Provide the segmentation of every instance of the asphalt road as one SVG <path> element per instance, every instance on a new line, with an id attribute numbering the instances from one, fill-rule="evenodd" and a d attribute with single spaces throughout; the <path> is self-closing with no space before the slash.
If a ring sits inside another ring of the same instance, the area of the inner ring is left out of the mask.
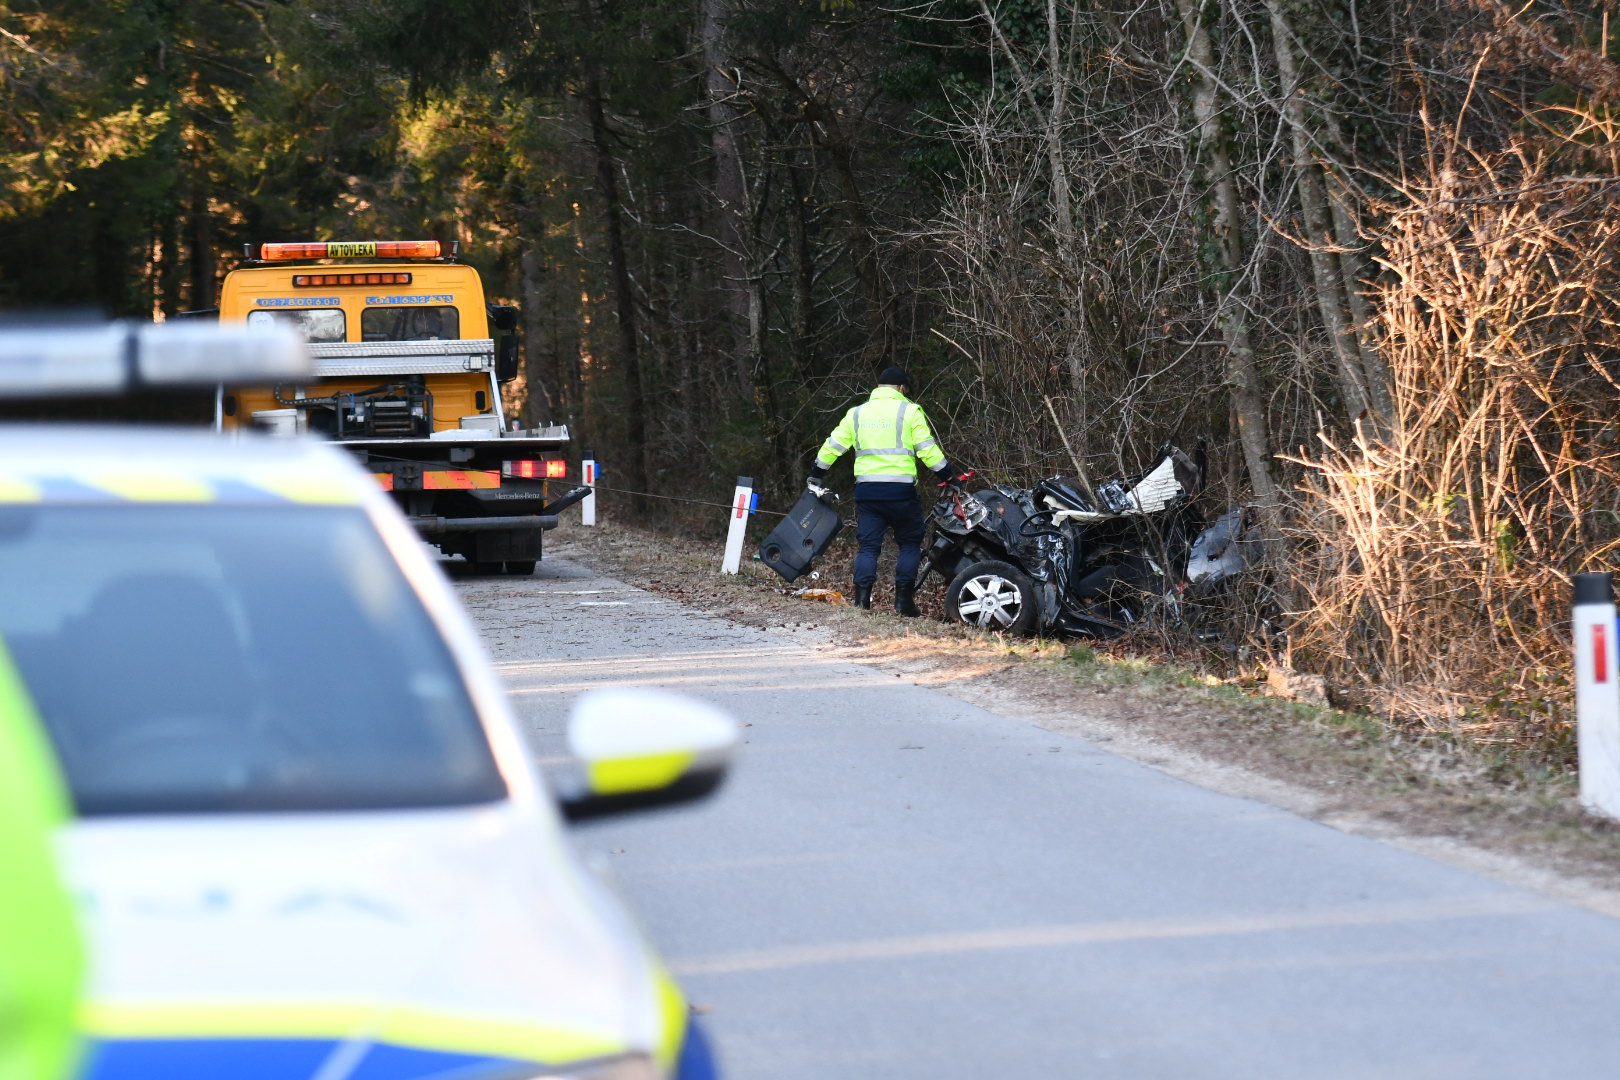
<path id="1" fill-rule="evenodd" d="M 561 730 L 571 699 L 589 687 L 637 682 L 687 692 L 724 707 L 745 723 L 746 744 L 726 789 L 702 807 L 600 822 L 578 830 L 582 848 L 602 855 L 709 1024 L 733 1080 L 980 1080 L 996 1078 L 1452 1078 L 1620 1076 L 1620 922 L 1256 803 L 1202 789 L 1088 744 L 974 707 L 879 670 L 836 660 L 802 644 L 687 609 L 556 559 L 531 579 L 470 579 L 460 584 L 542 758 L 562 755 Z"/>

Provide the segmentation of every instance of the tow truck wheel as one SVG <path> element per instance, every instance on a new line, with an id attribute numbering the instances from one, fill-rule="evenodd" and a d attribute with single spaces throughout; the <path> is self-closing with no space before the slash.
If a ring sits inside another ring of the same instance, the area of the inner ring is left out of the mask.
<path id="1" fill-rule="evenodd" d="M 951 581 L 945 593 L 945 610 L 947 619 L 978 628 L 1022 635 L 1034 634 L 1039 624 L 1039 604 L 1032 579 L 1022 571 L 1008 563 L 997 560 L 983 560 L 966 565 Z"/>
<path id="2" fill-rule="evenodd" d="M 504 563 L 504 572 L 509 575 L 520 576 L 529 576 L 533 574 L 537 564 L 537 560 L 522 560 L 518 561 L 508 561 Z"/>

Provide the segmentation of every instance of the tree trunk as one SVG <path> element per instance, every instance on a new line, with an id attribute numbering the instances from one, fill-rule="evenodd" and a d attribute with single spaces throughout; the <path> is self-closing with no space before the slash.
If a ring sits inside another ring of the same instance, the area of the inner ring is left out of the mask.
<path id="1" fill-rule="evenodd" d="M 789 353 L 792 359 L 795 377 L 802 384 L 810 375 L 814 361 L 812 336 L 814 315 L 814 257 L 809 242 L 809 232 L 806 219 L 807 197 L 796 157 L 787 166 L 791 204 L 786 217 L 789 238 L 790 282 L 791 297 Z"/>
<path id="2" fill-rule="evenodd" d="M 1264 392 L 1251 341 L 1247 308 L 1230 294 L 1234 283 L 1240 279 L 1245 262 L 1240 222 L 1241 209 L 1231 162 L 1228 135 L 1220 113 L 1213 47 L 1197 0 L 1176 0 L 1186 36 L 1188 60 L 1194 72 L 1192 103 L 1202 154 L 1214 201 L 1214 226 L 1221 265 L 1226 282 L 1224 295 L 1217 296 L 1226 355 L 1226 374 L 1247 470 L 1259 507 L 1269 547 L 1280 534 L 1278 492 L 1271 468 L 1270 432 Z"/>
<path id="3" fill-rule="evenodd" d="M 865 352 L 873 372 L 892 361 L 894 353 L 894 336 L 892 322 L 892 299 L 885 284 L 876 254 L 875 231 L 856 177 L 852 149 L 833 110 L 814 105 L 806 107 L 806 116 L 833 166 L 849 222 L 851 249 L 858 277 L 864 285 L 870 309 L 869 344 Z"/>
<path id="4" fill-rule="evenodd" d="M 852 147 L 839 120 L 838 109 L 828 107 L 779 63 L 769 58 L 759 58 L 799 107 L 798 119 L 805 124 L 812 149 L 824 152 L 837 182 L 849 228 L 849 248 L 855 272 L 869 306 L 863 362 L 875 375 L 881 367 L 892 361 L 895 348 L 895 299 L 887 286 L 879 261 L 874 224 L 859 186 Z"/>
<path id="5" fill-rule="evenodd" d="M 1067 70 L 1063 63 L 1059 44 L 1057 0 L 1047 0 L 1048 61 L 1051 101 L 1048 111 L 1045 137 L 1052 195 L 1054 226 L 1059 264 L 1065 279 L 1062 283 L 1063 291 L 1073 290 L 1066 320 L 1082 317 L 1086 307 L 1081 291 L 1071 189 L 1062 147 L 1068 92 Z M 1079 430 L 1085 431 L 1085 386 L 1081 348 L 1082 326 L 1075 326 L 1064 336 L 1067 340 L 1065 361 L 1077 407 L 1080 411 Z"/>
<path id="6" fill-rule="evenodd" d="M 561 370 L 560 379 L 566 386 L 565 407 L 571 434 L 582 440 L 585 448 L 592 448 L 594 435 L 592 409 L 594 398 L 589 395 L 584 374 L 584 359 L 590 315 L 588 258 L 582 211 L 576 202 L 572 224 L 576 257 L 571 281 L 560 281 L 552 295 L 558 316 L 559 336 L 555 352 Z M 567 324 L 561 323 L 566 313 Z"/>
<path id="7" fill-rule="evenodd" d="M 1342 273 L 1334 250 L 1337 246 L 1321 172 L 1311 148 L 1311 134 L 1306 126 L 1304 90 L 1295 57 L 1293 32 L 1277 0 L 1267 0 L 1281 85 L 1283 113 L 1290 131 L 1299 203 L 1319 311 L 1338 365 L 1340 390 L 1348 416 L 1352 421 L 1374 414 L 1356 335 L 1345 313 L 1346 299 Z"/>
<path id="8" fill-rule="evenodd" d="M 207 178 L 201 161 L 194 157 L 192 163 L 190 219 L 188 223 L 190 231 L 190 308 L 195 311 L 214 307 L 216 267 Z"/>
<path id="9" fill-rule="evenodd" d="M 1393 423 L 1394 411 L 1392 375 L 1371 337 L 1372 313 L 1362 290 L 1367 273 L 1365 260 L 1360 253 L 1364 246 L 1360 233 L 1355 197 L 1357 193 L 1344 176 L 1327 167 L 1325 175 L 1329 202 L 1339 246 L 1339 267 L 1350 310 L 1354 334 L 1371 403 L 1375 412 L 1388 423 Z M 1334 109 L 1323 108 L 1322 121 L 1328 144 L 1335 153 L 1341 152 L 1345 146 L 1339 119 Z"/>
<path id="10" fill-rule="evenodd" d="M 756 362 L 750 275 L 747 189 L 737 139 L 737 111 L 731 100 L 738 90 L 731 75 L 732 66 L 725 39 L 730 0 L 701 0 L 701 31 L 706 80 L 711 149 L 714 156 L 714 194 L 718 216 L 717 233 L 721 249 L 721 290 L 731 343 L 731 349 L 738 391 L 747 401 L 753 398 L 752 372 Z"/>
<path id="11" fill-rule="evenodd" d="M 531 239 L 524 237 L 520 262 L 524 337 L 524 354 L 523 375 L 526 392 L 522 417 L 526 428 L 553 421 L 559 411 L 553 388 L 556 384 L 556 358 L 547 341 L 547 306 L 544 299 L 544 269 L 540 255 Z"/>
<path id="12" fill-rule="evenodd" d="M 646 459 L 646 410 L 640 359 L 635 300 L 623 235 L 621 199 L 617 183 L 617 174 L 606 123 L 599 74 L 594 59 L 588 55 L 583 64 L 582 90 L 595 160 L 595 181 L 602 208 L 602 223 L 615 309 L 620 360 L 624 383 L 625 459 L 622 470 L 626 485 L 632 492 L 646 492 L 649 472 Z M 632 504 L 640 510 L 643 500 L 633 495 Z"/>
<path id="13" fill-rule="evenodd" d="M 160 250 L 158 307 L 165 316 L 171 316 L 181 309 L 182 262 L 180 248 L 180 218 L 178 200 L 172 212 L 166 214 L 158 226 Z"/>

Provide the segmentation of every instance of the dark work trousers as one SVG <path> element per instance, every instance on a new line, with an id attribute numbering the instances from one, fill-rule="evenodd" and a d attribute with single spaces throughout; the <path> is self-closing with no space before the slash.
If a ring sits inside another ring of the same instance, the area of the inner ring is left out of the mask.
<path id="1" fill-rule="evenodd" d="M 886 489 L 899 489 L 894 497 L 871 498 L 859 489 L 863 486 L 857 483 L 856 498 L 858 514 L 857 535 L 859 550 L 855 563 L 854 581 L 857 586 L 871 587 L 876 581 L 878 560 L 885 534 L 892 527 L 898 549 L 896 585 L 914 585 L 921 554 L 920 547 L 924 532 L 924 522 L 920 500 L 913 485 L 879 484 L 868 486 Z"/>

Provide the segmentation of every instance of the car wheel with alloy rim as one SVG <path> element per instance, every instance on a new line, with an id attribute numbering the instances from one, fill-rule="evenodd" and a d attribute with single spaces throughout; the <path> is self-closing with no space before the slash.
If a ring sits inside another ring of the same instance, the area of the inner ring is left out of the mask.
<path id="1" fill-rule="evenodd" d="M 947 618 L 977 628 L 1024 635 L 1034 634 L 1040 623 L 1039 604 L 1032 579 L 1023 571 L 1001 560 L 985 560 L 971 563 L 955 575 L 946 590 L 945 607 Z"/>

